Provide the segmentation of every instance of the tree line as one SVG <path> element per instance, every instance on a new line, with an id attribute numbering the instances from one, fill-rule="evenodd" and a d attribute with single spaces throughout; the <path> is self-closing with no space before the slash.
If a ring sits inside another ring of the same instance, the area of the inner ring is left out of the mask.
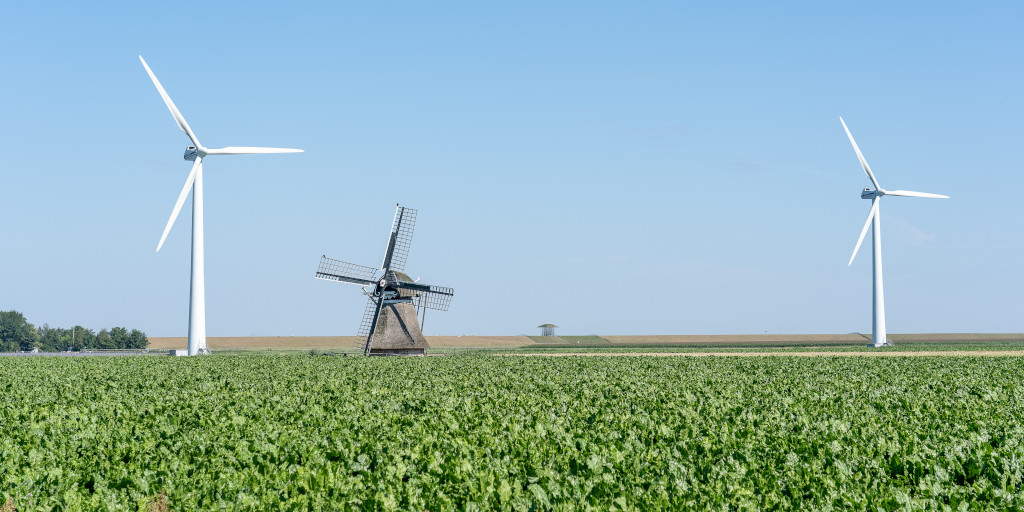
<path id="1" fill-rule="evenodd" d="M 129 331 L 123 327 L 114 327 L 110 329 L 102 329 L 98 332 L 81 326 L 66 328 L 51 327 L 47 324 L 37 327 L 27 321 L 23 313 L 13 311 L 0 311 L 0 352 L 31 351 L 36 348 L 44 352 L 54 352 L 71 350 L 78 351 L 89 349 L 145 349 L 149 343 L 145 333 L 136 329 Z"/>

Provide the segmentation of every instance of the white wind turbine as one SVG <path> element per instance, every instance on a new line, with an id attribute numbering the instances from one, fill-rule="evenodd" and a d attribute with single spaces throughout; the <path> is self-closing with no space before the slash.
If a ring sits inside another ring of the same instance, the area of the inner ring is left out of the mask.
<path id="1" fill-rule="evenodd" d="M 851 265 L 860 248 L 869 226 L 873 229 L 873 325 L 872 329 L 873 347 L 879 347 L 887 345 L 885 320 L 882 271 L 880 221 L 879 204 L 883 196 L 895 196 L 937 198 L 948 198 L 948 196 L 936 194 L 901 190 L 888 191 L 881 188 L 845 123 L 840 116 L 841 122 L 863 168 L 875 188 L 865 188 L 860 195 L 864 199 L 872 199 L 872 203 L 868 217 L 863 227 L 848 265 Z"/>
<path id="2" fill-rule="evenodd" d="M 269 153 L 292 153 L 303 152 L 299 149 L 258 147 L 226 147 L 218 149 L 208 149 L 202 145 L 145 61 L 140 54 L 139 59 L 179 127 L 191 141 L 192 145 L 187 147 L 184 154 L 184 159 L 194 162 L 181 192 L 177 200 L 157 247 L 159 251 L 177 217 L 190 190 L 193 191 L 191 281 L 188 339 L 188 352 L 190 356 L 206 352 L 204 260 L 203 237 L 203 197 L 202 160 L 210 155 L 264 154 Z"/>

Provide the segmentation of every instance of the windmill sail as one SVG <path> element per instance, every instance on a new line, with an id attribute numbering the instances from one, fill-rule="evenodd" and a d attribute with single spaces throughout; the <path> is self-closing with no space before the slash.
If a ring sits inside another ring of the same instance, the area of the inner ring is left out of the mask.
<path id="1" fill-rule="evenodd" d="M 451 288 L 430 285 L 429 291 L 422 293 L 419 298 L 419 305 L 426 308 L 442 311 L 447 311 L 449 307 L 455 291 Z"/>
<path id="2" fill-rule="evenodd" d="M 356 346 L 361 350 L 365 352 L 369 350 L 368 344 L 372 330 L 374 329 L 374 317 L 378 315 L 377 310 L 378 304 L 378 300 L 371 296 L 367 301 L 357 334 Z"/>
<path id="3" fill-rule="evenodd" d="M 398 205 L 396 209 L 389 245 L 382 268 L 393 271 L 403 272 L 411 245 L 417 214 L 417 210 Z"/>
<path id="4" fill-rule="evenodd" d="M 377 269 L 329 258 L 323 255 L 315 277 L 320 279 L 337 281 L 361 285 L 371 285 L 376 283 L 374 277 Z"/>
<path id="5" fill-rule="evenodd" d="M 389 279 L 389 285 L 395 288 L 414 291 L 406 296 L 416 297 L 417 303 L 417 307 L 421 306 L 442 311 L 447 311 L 454 293 L 452 288 L 433 285 L 422 284 L 400 280 Z M 389 273 L 392 277 L 395 273 Z"/>

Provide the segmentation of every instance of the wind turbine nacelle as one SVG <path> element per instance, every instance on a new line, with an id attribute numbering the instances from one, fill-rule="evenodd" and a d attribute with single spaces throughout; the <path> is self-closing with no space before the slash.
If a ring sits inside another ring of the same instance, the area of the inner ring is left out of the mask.
<path id="1" fill-rule="evenodd" d="M 880 196 L 884 195 L 884 191 L 867 188 L 864 188 L 861 194 L 861 199 L 873 199 Z"/>
<path id="2" fill-rule="evenodd" d="M 193 146 L 187 146 L 184 155 L 184 159 L 188 161 L 195 161 L 195 160 L 199 154 L 197 147 Z"/>

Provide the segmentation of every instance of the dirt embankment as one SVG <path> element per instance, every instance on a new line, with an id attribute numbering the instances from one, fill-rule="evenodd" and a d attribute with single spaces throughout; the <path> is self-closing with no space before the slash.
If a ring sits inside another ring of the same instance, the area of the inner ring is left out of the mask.
<path id="1" fill-rule="evenodd" d="M 355 346 L 356 338 L 351 336 L 333 336 L 311 337 L 289 336 L 276 336 L 274 337 L 207 337 L 207 344 L 210 349 L 272 349 L 277 350 L 300 349 L 327 349 L 350 348 Z M 183 349 L 187 347 L 187 337 L 151 337 L 149 348 L 156 349 Z"/>
<path id="2" fill-rule="evenodd" d="M 249 349 L 262 350 L 343 350 L 355 348 L 361 339 L 354 336 L 279 336 L 275 337 L 207 337 L 207 345 L 212 350 Z M 432 348 L 509 348 L 530 346 L 535 343 L 526 336 L 427 336 L 427 341 Z M 156 349 L 183 349 L 187 347 L 187 337 L 151 337 L 149 348 Z"/>

